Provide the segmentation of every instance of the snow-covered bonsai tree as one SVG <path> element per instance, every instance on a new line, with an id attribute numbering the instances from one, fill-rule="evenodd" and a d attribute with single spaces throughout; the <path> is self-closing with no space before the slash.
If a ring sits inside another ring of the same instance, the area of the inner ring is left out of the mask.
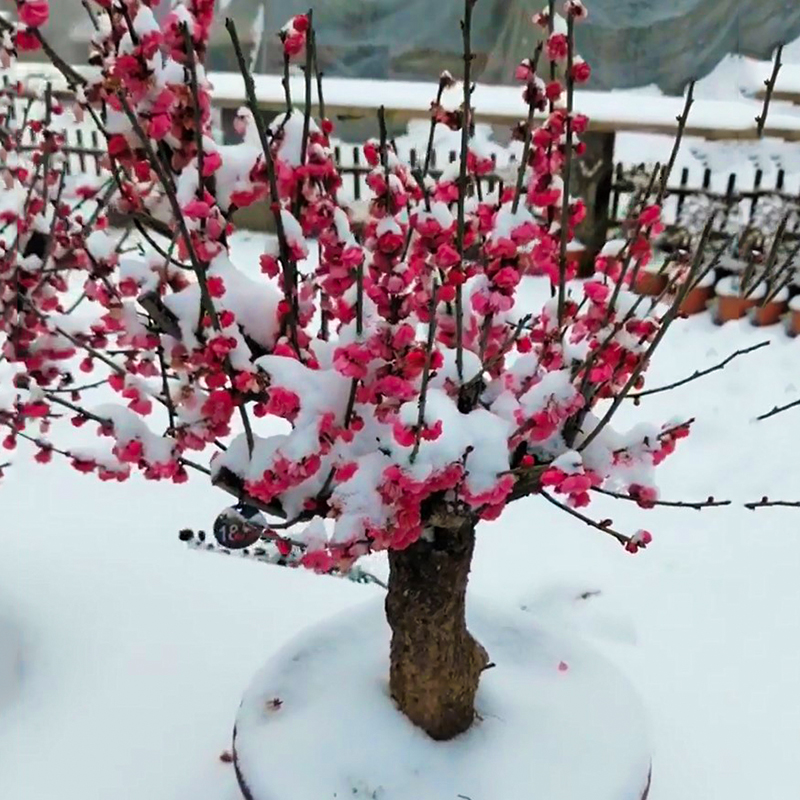
<path id="1" fill-rule="evenodd" d="M 634 553 L 652 541 L 646 530 L 624 533 L 586 513 L 594 492 L 605 492 L 648 508 L 659 502 L 653 471 L 689 432 L 690 419 L 659 420 L 622 433 L 610 425 L 620 405 L 641 389 L 649 362 L 677 314 L 683 296 L 710 268 L 705 230 L 683 281 L 655 300 L 634 295 L 627 288 L 651 256 L 651 239 L 659 230 L 667 173 L 654 175 L 643 201 L 632 210 L 627 243 L 614 257 L 597 257 L 593 279 L 575 281 L 567 248 L 586 209 L 567 189 L 588 120 L 573 110 L 573 88 L 589 78 L 589 66 L 574 54 L 573 29 L 587 14 L 580 0 L 535 16 L 543 41 L 515 72 L 529 113 L 514 132 L 523 149 L 517 183 L 489 194 L 481 180 L 493 166 L 473 145 L 471 21 L 476 0 L 465 1 L 463 83 L 443 74 L 430 122 L 461 131 L 460 161 L 435 178 L 425 166 L 412 172 L 383 134 L 365 145 L 371 195 L 366 221 L 355 227 L 343 198 L 317 66 L 312 14 L 295 16 L 279 34 L 287 63 L 295 59 L 305 71 L 304 102 L 264 125 L 234 25 L 227 23 L 246 88 L 247 106 L 239 115 L 245 142 L 226 146 L 215 143 L 209 122 L 213 91 L 203 66 L 215 0 L 176 0 L 161 27 L 151 11 L 157 0 L 95 0 L 87 5 L 96 28 L 88 71 L 65 65 L 39 31 L 48 16 L 48 0 L 17 0 L 18 23 L 1 21 L 3 57 L 10 64 L 19 51 L 41 48 L 62 72 L 73 98 L 63 101 L 50 87 L 11 86 L 0 109 L 2 188 L 0 192 L 0 336 L 6 393 L 0 416 L 8 451 L 22 438 L 35 443 L 38 461 L 66 457 L 77 470 L 120 482 L 138 469 L 149 479 L 183 483 L 191 470 L 237 498 L 238 515 L 257 507 L 264 517 L 254 555 L 327 573 L 346 573 L 364 554 L 387 550 L 390 568 L 386 612 L 392 634 L 389 688 L 400 710 L 435 739 L 449 740 L 473 724 L 476 690 L 490 657 L 467 629 L 464 598 L 479 521 L 497 518 L 510 503 L 533 495 L 566 511 Z M 106 140 L 107 154 L 100 177 L 67 176 L 63 133 L 74 117 L 91 118 Z M 274 218 L 277 235 L 255 264 L 235 263 L 230 248 L 234 211 L 252 204 Z M 60 446 L 47 435 L 53 417 L 66 415 L 86 433 L 86 448 Z M 130 221 L 130 238 L 110 228 L 112 216 Z"/>

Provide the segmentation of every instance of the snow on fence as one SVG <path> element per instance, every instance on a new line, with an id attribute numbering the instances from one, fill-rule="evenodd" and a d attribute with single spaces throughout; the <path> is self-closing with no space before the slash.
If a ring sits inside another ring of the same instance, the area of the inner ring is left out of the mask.
<path id="1" fill-rule="evenodd" d="M 684 166 L 669 187 L 670 200 L 665 207 L 665 220 L 671 223 L 677 222 L 688 198 L 702 196 L 725 201 L 730 207 L 738 203 L 745 219 L 752 217 L 761 198 L 776 194 L 786 196 L 786 172 L 782 169 L 768 173 L 756 169 L 751 183 L 741 186 L 740 173 L 730 172 L 721 180 L 721 174 L 706 167 L 699 183 L 693 180 L 689 168 Z M 64 151 L 67 155 L 66 170 L 69 175 L 100 175 L 101 161 L 108 154 L 100 132 L 90 124 L 70 126 L 65 132 L 66 140 Z M 343 177 L 343 189 L 346 195 L 357 201 L 367 199 L 372 194 L 366 184 L 366 177 L 371 169 L 364 159 L 361 146 L 340 144 L 335 147 L 335 158 Z M 631 175 L 632 165 L 616 161 L 609 203 L 609 224 L 614 225 L 624 219 L 627 206 L 635 188 L 635 182 Z M 502 190 L 508 180 L 509 166 L 514 167 L 514 158 L 512 154 L 509 165 L 481 178 L 481 191 L 487 194 Z M 431 174 L 438 178 L 443 167 L 456 161 L 458 154 L 453 150 L 434 149 L 431 159 Z M 425 155 L 412 147 L 404 153 L 401 147 L 401 155 L 415 168 L 422 165 Z M 718 186 L 724 183 L 725 191 L 713 190 L 712 185 Z"/>
<path id="2" fill-rule="evenodd" d="M 697 168 L 682 167 L 674 169 L 664 212 L 664 219 L 671 224 L 678 221 L 688 198 L 705 197 L 723 202 L 731 209 L 738 204 L 740 219 L 752 219 L 761 198 L 769 195 L 795 199 L 800 196 L 793 185 L 791 192 L 787 187 L 787 170 L 741 169 L 738 164 L 736 170 L 726 173 L 706 166 L 700 175 Z M 102 135 L 88 118 L 84 123 L 70 125 L 65 131 L 66 172 L 71 175 L 85 174 L 91 176 L 99 175 L 107 150 Z M 370 171 L 359 145 L 339 143 L 335 148 L 335 158 L 342 174 L 344 194 L 356 201 L 367 199 L 371 193 L 364 180 Z M 636 165 L 626 159 L 615 162 L 610 183 L 608 221 L 612 227 L 625 218 L 626 208 L 636 189 Z M 487 194 L 502 190 L 507 182 L 514 179 L 515 155 L 506 151 L 500 160 L 493 154 L 497 169 L 481 179 L 480 192 Z M 455 161 L 459 154 L 454 150 L 438 147 L 432 153 L 430 173 L 437 178 L 446 165 Z M 422 165 L 424 154 L 409 144 L 409 137 L 405 136 L 398 144 L 400 155 L 414 167 Z M 13 113 L 24 115 L 28 100 L 18 97 L 13 103 Z M 224 93 L 216 110 L 219 117 L 230 103 L 230 98 Z M 45 65 L 28 65 L 29 79 L 38 73 L 32 67 L 37 66 L 46 71 Z M 12 82 L 8 74 L 2 74 L 3 89 L 7 89 Z M 782 148 L 792 148 L 790 144 L 783 143 Z M 724 146 L 725 142 L 709 143 Z M 789 163 L 791 173 L 796 172 Z M 702 166 L 702 160 L 694 163 Z"/>

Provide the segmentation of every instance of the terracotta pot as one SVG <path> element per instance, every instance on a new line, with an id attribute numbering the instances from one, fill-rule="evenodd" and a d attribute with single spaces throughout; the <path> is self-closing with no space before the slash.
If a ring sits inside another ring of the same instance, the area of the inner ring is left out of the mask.
<path id="1" fill-rule="evenodd" d="M 751 313 L 751 322 L 757 326 L 770 326 L 778 323 L 787 310 L 788 306 L 788 301 L 775 301 L 773 300 L 765 305 L 754 308 Z"/>
<path id="2" fill-rule="evenodd" d="M 800 310 L 791 310 L 789 317 L 787 331 L 790 336 L 794 337 L 800 335 Z"/>
<path id="3" fill-rule="evenodd" d="M 567 262 L 581 262 L 588 256 L 588 250 L 584 245 L 579 247 L 569 248 L 566 253 Z"/>
<path id="4" fill-rule="evenodd" d="M 686 315 L 694 315 L 705 311 L 708 303 L 713 298 L 714 294 L 713 286 L 699 286 L 690 290 L 680 306 L 680 313 Z"/>
<path id="5" fill-rule="evenodd" d="M 739 295 L 719 295 L 716 300 L 716 304 L 714 312 L 714 321 L 718 324 L 723 324 L 726 322 L 739 319 L 745 316 L 749 310 L 755 306 L 757 301 L 751 298 L 744 298 Z"/>
<path id="6" fill-rule="evenodd" d="M 634 288 L 637 293 L 650 296 L 657 296 L 666 288 L 668 280 L 666 275 L 643 270 L 637 275 Z"/>

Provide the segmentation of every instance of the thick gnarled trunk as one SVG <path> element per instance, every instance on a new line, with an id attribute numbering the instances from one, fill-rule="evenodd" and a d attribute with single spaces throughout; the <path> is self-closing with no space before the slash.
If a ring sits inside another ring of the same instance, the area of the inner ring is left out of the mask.
<path id="1" fill-rule="evenodd" d="M 467 730 L 475 718 L 474 703 L 480 677 L 488 662 L 487 652 L 471 635 L 466 627 L 465 608 L 466 591 L 474 546 L 474 525 L 466 524 L 458 530 L 433 529 L 431 541 L 421 540 L 404 551 L 389 551 L 390 575 L 386 606 L 387 618 L 392 630 L 390 675 L 391 694 L 404 714 L 434 739 L 448 740 Z"/>

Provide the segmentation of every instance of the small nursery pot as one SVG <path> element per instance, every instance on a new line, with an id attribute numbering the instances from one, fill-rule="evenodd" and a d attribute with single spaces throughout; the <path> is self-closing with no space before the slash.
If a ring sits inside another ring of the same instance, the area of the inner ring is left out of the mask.
<path id="1" fill-rule="evenodd" d="M 681 304 L 679 311 L 682 314 L 691 316 L 705 311 L 708 303 L 713 298 L 714 294 L 713 286 L 697 286 L 689 291 Z"/>
<path id="2" fill-rule="evenodd" d="M 800 335 L 800 309 L 796 310 L 792 309 L 789 316 L 787 331 L 790 336 L 795 337 Z"/>
<path id="3" fill-rule="evenodd" d="M 746 298 L 739 295 L 718 295 L 716 301 L 714 316 L 714 321 L 718 324 L 723 324 L 726 322 L 739 319 L 745 316 L 749 310 L 755 306 L 757 301 L 749 297 Z"/>
<path id="4" fill-rule="evenodd" d="M 650 296 L 657 296 L 666 288 L 668 280 L 666 275 L 642 270 L 637 274 L 634 289 L 638 294 Z"/>
<path id="5" fill-rule="evenodd" d="M 764 305 L 756 307 L 751 311 L 751 322 L 757 326 L 770 326 L 778 323 L 787 310 L 788 306 L 787 301 L 782 301 L 774 300 Z M 797 312 L 792 313 L 797 315 Z"/>

